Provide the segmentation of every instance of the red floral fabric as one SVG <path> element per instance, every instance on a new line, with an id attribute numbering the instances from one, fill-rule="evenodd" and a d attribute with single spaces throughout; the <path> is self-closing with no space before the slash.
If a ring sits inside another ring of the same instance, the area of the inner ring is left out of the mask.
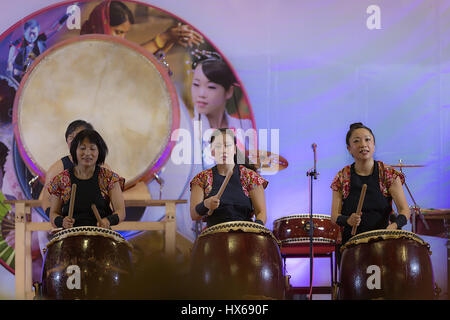
<path id="1" fill-rule="evenodd" d="M 381 191 L 385 197 L 390 197 L 389 189 L 398 176 L 400 178 L 403 185 L 405 182 L 405 178 L 403 174 L 392 167 L 385 165 L 382 161 L 377 161 L 379 169 L 379 182 Z M 348 165 L 339 171 L 335 177 L 330 187 L 333 190 L 342 192 L 343 198 L 344 200 L 348 197 L 350 190 L 350 185 L 351 165 Z"/>
<path id="2" fill-rule="evenodd" d="M 65 203 L 70 199 L 71 191 L 71 187 L 70 174 L 68 170 L 65 170 L 53 178 L 48 188 L 48 192 L 52 195 L 54 195 L 61 199 Z M 99 185 L 102 196 L 106 199 L 110 198 L 109 197 L 109 192 L 113 187 L 116 182 L 119 182 L 122 191 L 124 189 L 125 179 L 121 177 L 112 171 L 106 168 L 101 167 L 99 173 Z"/>
<path id="3" fill-rule="evenodd" d="M 240 165 L 239 167 L 240 171 L 240 179 L 244 194 L 249 198 L 249 192 L 259 185 L 262 185 L 265 190 L 269 182 L 254 171 L 249 169 L 244 166 Z M 198 174 L 191 180 L 190 185 L 190 189 L 194 185 L 199 185 L 204 191 L 205 198 L 208 196 L 212 189 L 213 177 L 212 168 L 203 171 Z"/>

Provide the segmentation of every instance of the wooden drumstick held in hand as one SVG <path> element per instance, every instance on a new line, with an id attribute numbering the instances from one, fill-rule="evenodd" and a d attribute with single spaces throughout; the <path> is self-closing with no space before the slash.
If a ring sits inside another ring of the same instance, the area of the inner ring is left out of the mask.
<path id="1" fill-rule="evenodd" d="M 233 173 L 233 169 L 229 171 L 228 171 L 226 176 L 216 196 L 217 196 L 220 201 L 220 199 L 231 177 Z M 208 214 L 209 217 L 213 212 L 214 210 L 209 209 Z"/>
<path id="2" fill-rule="evenodd" d="M 77 186 L 76 184 L 72 184 L 71 193 L 70 201 L 69 206 L 69 211 L 68 216 L 69 218 L 73 218 L 73 213 L 75 201 L 76 190 Z"/>
<path id="3" fill-rule="evenodd" d="M 91 207 L 97 220 L 99 224 L 100 226 L 101 224 L 101 218 L 99 213 L 94 203 L 93 205 L 92 203 Z"/>
<path id="4" fill-rule="evenodd" d="M 362 214 L 362 208 L 366 192 L 367 188 L 367 184 L 363 184 L 359 200 L 357 208 L 357 212 L 356 213 L 360 215 Z M 357 227 L 355 224 L 352 229 L 351 235 L 355 235 L 356 233 Z"/>

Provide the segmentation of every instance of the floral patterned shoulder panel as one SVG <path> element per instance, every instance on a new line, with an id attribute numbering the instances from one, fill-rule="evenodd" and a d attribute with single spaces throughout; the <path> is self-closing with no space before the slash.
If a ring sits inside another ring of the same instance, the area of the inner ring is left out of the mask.
<path id="1" fill-rule="evenodd" d="M 265 190 L 269 182 L 254 171 L 249 169 L 244 166 L 240 165 L 239 167 L 240 171 L 240 179 L 244 194 L 249 198 L 249 192 L 255 187 L 261 184 Z M 204 196 L 207 197 L 212 190 L 213 178 L 212 168 L 203 171 L 198 174 L 191 180 L 190 185 L 191 191 L 193 185 L 199 185 L 204 191 Z"/>
<path id="2" fill-rule="evenodd" d="M 51 195 L 55 195 L 59 198 L 65 203 L 70 200 L 71 188 L 71 183 L 69 170 L 67 169 L 62 172 L 53 178 L 48 187 L 48 191 Z M 101 166 L 99 174 L 99 184 L 100 190 L 104 198 L 107 200 L 109 192 L 112 188 L 115 183 L 118 181 L 122 191 L 124 190 L 125 179 L 121 177 L 112 171 Z"/>
<path id="3" fill-rule="evenodd" d="M 400 178 L 403 185 L 405 182 L 405 178 L 403 174 L 392 167 L 385 165 L 382 161 L 378 161 L 379 171 L 379 177 L 380 189 L 385 197 L 390 197 L 389 189 L 398 176 Z M 335 177 L 331 185 L 331 189 L 335 191 L 341 191 L 344 200 L 348 197 L 350 190 L 351 165 L 348 165 L 339 171 Z"/>

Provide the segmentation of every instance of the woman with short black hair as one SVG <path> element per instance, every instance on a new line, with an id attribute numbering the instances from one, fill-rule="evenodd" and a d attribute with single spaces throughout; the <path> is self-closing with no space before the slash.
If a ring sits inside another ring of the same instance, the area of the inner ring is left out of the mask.
<path id="1" fill-rule="evenodd" d="M 51 196 L 50 220 L 55 227 L 67 228 L 81 226 L 97 226 L 107 228 L 117 224 L 125 219 L 125 207 L 122 192 L 125 180 L 112 171 L 101 166 L 104 162 L 108 152 L 108 148 L 102 137 L 95 130 L 85 129 L 77 134 L 71 143 L 70 152 L 75 166 L 65 170 L 53 178 L 47 190 Z M 73 183 L 77 185 L 74 205 L 73 218 L 68 217 L 71 193 Z M 91 208 L 92 204 L 96 205 L 101 218 L 101 223 L 98 223 Z M 111 209 L 110 202 L 114 210 Z"/>
<path id="2" fill-rule="evenodd" d="M 46 173 L 45 178 L 45 183 L 40 196 L 39 199 L 42 199 L 42 207 L 48 217 L 50 214 L 50 196 L 48 193 L 48 186 L 54 177 L 61 172 L 74 166 L 72 157 L 69 152 L 69 155 L 67 155 L 58 160 L 50 166 Z M 69 151 L 70 151 L 71 142 L 79 132 L 85 129 L 93 129 L 93 127 L 90 123 L 82 119 L 78 119 L 71 122 L 68 126 L 65 133 L 65 138 Z M 105 167 L 109 168 L 105 163 Z"/>

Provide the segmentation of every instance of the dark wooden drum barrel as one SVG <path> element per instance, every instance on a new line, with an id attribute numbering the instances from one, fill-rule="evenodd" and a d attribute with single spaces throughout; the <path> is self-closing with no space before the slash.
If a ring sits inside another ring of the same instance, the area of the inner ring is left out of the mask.
<path id="1" fill-rule="evenodd" d="M 310 214 L 301 214 L 299 215 L 291 215 L 280 218 L 274 221 L 273 226 L 273 232 L 276 238 L 281 241 L 283 246 L 295 245 L 301 243 L 305 243 L 310 241 L 309 229 L 310 223 Z M 339 226 L 335 223 L 331 221 L 331 217 L 327 215 L 314 214 L 312 215 L 314 228 L 313 235 L 313 241 L 316 243 L 334 243 L 337 241 L 339 233 Z"/>
<path id="2" fill-rule="evenodd" d="M 131 245 L 117 232 L 108 229 L 86 226 L 67 229 L 56 233 L 47 245 L 47 250 L 45 256 L 42 273 L 42 295 L 44 299 L 110 299 L 119 298 L 121 289 L 131 277 L 132 272 Z"/>
<path id="3" fill-rule="evenodd" d="M 278 242 L 270 230 L 257 223 L 241 221 L 233 221 L 219 224 L 205 229 L 196 240 L 192 251 L 191 272 L 194 287 L 198 297 L 213 299 L 283 299 L 285 290 L 283 265 Z"/>
<path id="4" fill-rule="evenodd" d="M 433 271 L 430 256 L 429 244 L 425 242 L 415 234 L 407 231 L 382 229 L 359 234 L 351 238 L 341 249 L 342 254 L 340 270 L 340 281 L 338 298 L 342 300 L 353 299 L 392 299 L 396 300 L 411 299 L 417 299 L 421 300 L 434 298 L 434 282 Z"/>

